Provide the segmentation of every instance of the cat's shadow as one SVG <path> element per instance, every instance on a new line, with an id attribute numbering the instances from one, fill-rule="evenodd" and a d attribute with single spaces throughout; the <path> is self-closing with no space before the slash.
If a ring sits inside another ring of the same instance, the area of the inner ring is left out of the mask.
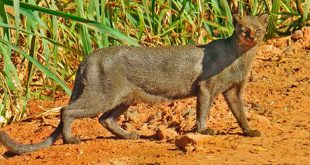
<path id="1" fill-rule="evenodd" d="M 124 139 L 116 137 L 117 136 L 98 136 L 94 138 L 89 138 L 81 139 L 82 142 L 85 142 L 94 140 L 98 139 L 113 140 L 124 140 Z M 140 135 L 140 137 L 139 138 L 143 140 L 160 141 L 156 135 L 156 134 L 152 135 Z M 212 136 L 217 136 L 230 135 L 234 135 L 243 136 L 243 134 L 239 132 L 219 132 L 221 133 L 217 133 L 214 135 Z M 17 154 L 10 151 L 7 151 L 3 154 L 4 158 L 8 158 L 21 155 L 22 154 Z M 191 132 L 189 131 L 187 132 L 183 132 L 184 134 L 189 133 Z M 62 145 L 64 144 L 59 144 Z"/>
<path id="2" fill-rule="evenodd" d="M 10 151 L 5 151 L 7 152 L 3 153 L 3 157 L 6 159 L 12 157 L 21 155 L 22 154 L 17 154 Z"/>
<path id="3" fill-rule="evenodd" d="M 98 136 L 95 138 L 90 138 L 81 140 L 83 141 L 87 141 L 96 139 L 100 139 L 113 140 L 124 140 L 124 139 L 116 137 L 117 136 L 107 136 L 109 137 L 103 136 Z M 141 135 L 140 134 L 139 139 L 148 140 L 159 140 L 156 135 L 156 134 L 152 135 Z"/>

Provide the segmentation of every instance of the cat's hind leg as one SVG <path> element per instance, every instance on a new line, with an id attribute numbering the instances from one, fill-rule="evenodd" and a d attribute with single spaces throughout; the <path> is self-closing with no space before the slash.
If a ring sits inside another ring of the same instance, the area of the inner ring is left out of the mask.
<path id="1" fill-rule="evenodd" d="M 95 105 L 99 101 L 88 101 L 88 102 L 82 99 L 77 99 L 77 100 L 72 103 L 71 103 L 66 107 L 62 109 L 61 114 L 61 121 L 63 125 L 62 134 L 63 139 L 64 143 L 75 144 L 80 142 L 80 140 L 78 137 L 72 136 L 71 132 L 72 122 L 76 119 L 82 118 L 93 117 L 101 113 L 102 113 L 102 107 Z"/>
<path id="2" fill-rule="evenodd" d="M 99 119 L 99 122 L 107 129 L 115 135 L 120 138 L 129 139 L 138 139 L 139 137 L 139 135 L 137 133 L 133 132 L 129 132 L 121 128 L 117 123 L 118 118 L 129 108 L 129 105 L 125 104 L 121 104 L 109 111 L 104 113 Z"/>
<path id="3" fill-rule="evenodd" d="M 207 127 L 206 122 L 207 116 L 209 112 L 212 102 L 212 97 L 211 93 L 209 89 L 203 85 L 201 85 L 198 92 L 197 101 L 196 118 L 196 122 L 197 132 L 203 134 L 208 135 L 212 135 L 214 134 L 214 130 L 210 128 Z"/>

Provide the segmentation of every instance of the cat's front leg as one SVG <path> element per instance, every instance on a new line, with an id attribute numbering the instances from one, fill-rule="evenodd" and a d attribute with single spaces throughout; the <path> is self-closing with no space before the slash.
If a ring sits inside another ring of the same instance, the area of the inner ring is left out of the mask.
<path id="1" fill-rule="evenodd" d="M 242 85 L 244 84 L 238 84 L 229 89 L 223 93 L 226 100 L 232 112 L 243 132 L 245 136 L 253 137 L 257 137 L 261 136 L 261 134 L 259 130 L 252 130 L 249 126 L 246 115 L 244 109 L 242 98 Z"/>

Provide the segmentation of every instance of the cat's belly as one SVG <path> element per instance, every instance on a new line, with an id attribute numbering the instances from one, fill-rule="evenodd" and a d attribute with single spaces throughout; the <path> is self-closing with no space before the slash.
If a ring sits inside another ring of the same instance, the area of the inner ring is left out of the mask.
<path id="1" fill-rule="evenodd" d="M 127 76 L 127 80 L 132 84 L 137 87 L 141 89 L 147 93 L 155 95 L 161 95 L 166 96 L 170 98 L 182 97 L 183 96 L 189 95 L 193 92 L 196 85 L 196 81 L 199 75 L 199 73 L 185 71 L 182 73 L 174 74 L 163 72 L 157 70 L 155 71 L 154 71 L 143 74 L 135 72 L 137 74 L 131 74 Z"/>

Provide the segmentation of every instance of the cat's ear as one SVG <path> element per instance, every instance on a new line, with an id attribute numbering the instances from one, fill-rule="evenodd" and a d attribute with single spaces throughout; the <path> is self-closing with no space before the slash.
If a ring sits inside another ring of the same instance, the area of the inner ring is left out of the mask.
<path id="1" fill-rule="evenodd" d="M 264 14 L 260 16 L 260 18 L 263 22 L 267 24 L 269 20 L 269 15 L 268 14 Z"/>

